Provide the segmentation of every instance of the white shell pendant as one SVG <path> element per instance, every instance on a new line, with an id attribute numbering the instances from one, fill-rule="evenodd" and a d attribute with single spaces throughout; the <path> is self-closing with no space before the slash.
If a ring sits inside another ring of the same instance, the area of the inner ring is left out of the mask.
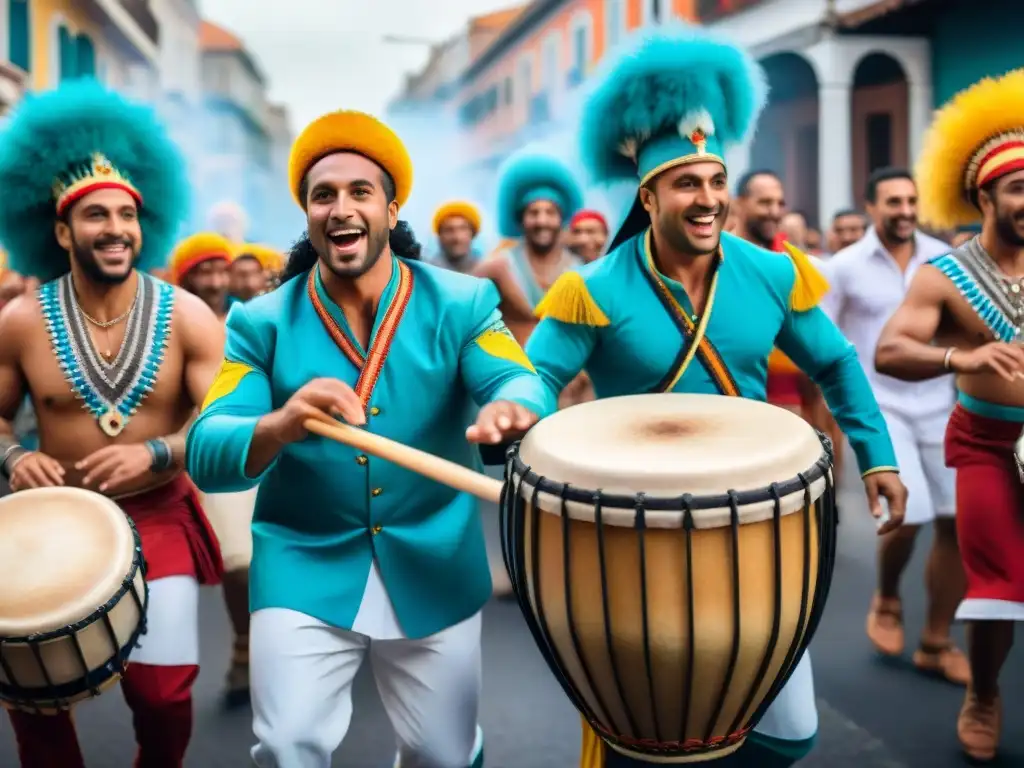
<path id="1" fill-rule="evenodd" d="M 107 411 L 100 416 L 98 420 L 99 425 L 105 434 L 111 437 L 116 437 L 122 432 L 125 426 L 125 418 L 117 411 L 112 409 Z"/>

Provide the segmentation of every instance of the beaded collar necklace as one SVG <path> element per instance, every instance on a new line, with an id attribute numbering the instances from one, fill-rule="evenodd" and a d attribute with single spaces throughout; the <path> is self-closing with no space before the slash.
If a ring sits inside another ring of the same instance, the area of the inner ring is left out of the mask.
<path id="1" fill-rule="evenodd" d="M 127 317 L 124 338 L 116 356 L 108 362 L 97 351 L 88 332 L 87 319 L 76 299 L 70 273 L 40 287 L 38 295 L 54 354 L 67 382 L 88 411 L 92 414 L 105 434 L 113 438 L 120 434 L 155 384 L 169 336 L 174 303 L 174 288 L 146 274 L 139 272 L 138 291 Z"/>

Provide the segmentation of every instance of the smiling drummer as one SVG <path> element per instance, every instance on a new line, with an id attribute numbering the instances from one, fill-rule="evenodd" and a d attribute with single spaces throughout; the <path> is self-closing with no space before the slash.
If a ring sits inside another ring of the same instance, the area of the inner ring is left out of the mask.
<path id="1" fill-rule="evenodd" d="M 0 313 L 0 417 L 9 421 L 29 393 L 38 421 L 39 449 L 30 450 L 3 436 L 2 469 L 13 491 L 48 486 L 81 486 L 115 498 L 139 530 L 149 586 L 148 626 L 122 678 L 122 690 L 132 711 L 141 766 L 182 766 L 192 727 L 191 687 L 198 673 L 198 585 L 217 583 L 222 560 L 192 484 L 183 473 L 186 425 L 216 376 L 223 349 L 222 327 L 201 300 L 145 273 L 166 261 L 176 232 L 185 219 L 189 192 L 184 161 L 150 109 L 130 103 L 94 82 L 77 81 L 27 100 L 13 116 L 0 141 L 0 237 L 16 270 L 44 281 L 37 293 L 16 298 Z M 23 765 L 81 768 L 83 761 L 70 714 L 49 717 L 19 712 L 11 714 Z M 130 765 L 131 757 L 122 754 L 117 764 Z"/>
<path id="2" fill-rule="evenodd" d="M 401 765 L 482 766 L 482 736 L 477 727 L 480 690 L 480 610 L 492 592 L 482 526 L 475 500 L 389 463 L 307 433 L 303 423 L 319 408 L 373 432 L 469 466 L 480 466 L 479 450 L 468 442 L 495 443 L 532 425 L 543 400 L 543 386 L 497 312 L 499 296 L 492 283 L 402 257 L 416 250 L 407 226 L 397 217 L 411 190 L 412 165 L 402 141 L 386 126 L 367 114 L 345 111 L 324 116 L 302 131 L 291 152 L 290 189 L 306 214 L 308 235 L 293 249 L 281 287 L 231 310 L 223 369 L 189 437 L 189 472 L 203 490 L 214 493 L 240 491 L 261 483 L 252 529 L 250 663 L 256 745 L 252 754 L 259 766 L 327 768 L 350 726 L 353 678 L 366 655 L 371 654 L 383 702 L 397 734 Z M 481 407 L 474 426 L 466 418 L 474 402 Z"/>
<path id="3" fill-rule="evenodd" d="M 739 48 L 688 28 L 644 38 L 612 70 L 587 103 L 582 118 L 582 156 L 598 181 L 640 180 L 636 203 L 605 257 L 559 279 L 537 309 L 542 320 L 528 342 L 527 352 L 547 386 L 549 402 L 585 367 L 599 397 L 655 392 L 688 392 L 765 399 L 768 355 L 776 344 L 820 385 L 858 457 L 873 510 L 880 515 L 878 496 L 889 499 L 892 528 L 902 520 L 906 497 L 884 422 L 853 348 L 816 305 L 827 286 L 803 253 L 791 248 L 787 255 L 768 252 L 721 231 L 730 206 L 724 147 L 746 138 L 767 96 L 762 71 Z M 811 748 L 818 724 L 809 659 L 807 655 L 744 746 L 715 765 L 765 768 L 791 764 Z M 602 742 L 585 726 L 583 768 L 630 764 L 617 754 L 606 754 Z"/>

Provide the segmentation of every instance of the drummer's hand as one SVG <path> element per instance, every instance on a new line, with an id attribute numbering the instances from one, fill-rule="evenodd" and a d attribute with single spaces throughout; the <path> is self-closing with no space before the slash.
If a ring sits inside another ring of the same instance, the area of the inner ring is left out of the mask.
<path id="1" fill-rule="evenodd" d="M 496 401 L 489 403 L 480 410 L 475 424 L 470 426 L 466 432 L 467 440 L 472 443 L 498 444 L 511 437 L 519 437 L 538 421 L 537 415 L 520 405 L 510 401 Z"/>
<path id="2" fill-rule="evenodd" d="M 37 451 L 26 454 L 15 463 L 9 482 L 10 491 L 16 491 L 33 488 L 63 486 L 65 471 L 59 462 L 43 453 Z"/>
<path id="3" fill-rule="evenodd" d="M 877 519 L 881 519 L 883 515 L 883 509 L 881 498 L 887 499 L 889 518 L 878 528 L 878 534 L 883 535 L 896 529 L 902 525 L 906 510 L 908 495 L 908 491 L 897 472 L 876 472 L 863 477 L 871 514 Z"/>
<path id="4" fill-rule="evenodd" d="M 115 493 L 152 470 L 153 455 L 143 443 L 109 445 L 98 450 L 75 464 L 75 469 L 86 472 L 81 484 L 87 488 L 94 488 L 102 493 Z"/>
<path id="5" fill-rule="evenodd" d="M 362 402 L 350 386 L 340 380 L 328 378 L 318 378 L 309 382 L 295 393 L 280 410 L 274 414 L 274 435 L 281 444 L 289 444 L 303 440 L 307 437 L 308 433 L 304 425 L 305 421 L 311 418 L 317 418 L 319 413 L 326 413 L 332 416 L 340 417 L 349 424 L 360 427 L 367 422 Z"/>

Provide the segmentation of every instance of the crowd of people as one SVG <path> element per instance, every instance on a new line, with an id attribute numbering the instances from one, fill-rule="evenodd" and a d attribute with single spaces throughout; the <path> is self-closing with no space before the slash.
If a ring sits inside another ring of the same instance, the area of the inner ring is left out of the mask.
<path id="1" fill-rule="evenodd" d="M 368 655 L 397 738 L 398 765 L 482 767 L 485 736 L 479 725 L 481 606 L 510 589 L 501 564 L 488 563 L 479 511 L 470 497 L 344 445 L 310 438 L 308 421 L 332 417 L 473 468 L 554 410 L 592 399 L 657 391 L 758 398 L 792 410 L 851 449 L 879 526 L 878 583 L 866 600 L 866 637 L 885 656 L 906 652 L 899 584 L 921 526 L 933 525 L 926 624 L 912 656 L 916 668 L 966 687 L 957 729 L 967 755 L 994 759 L 1000 732 L 999 674 L 1024 604 L 1022 491 L 1013 448 L 1024 424 L 1024 354 L 1018 342 L 1024 303 L 1024 71 L 979 84 L 938 114 L 919 169 L 876 168 L 863 192 L 863 210 L 837 211 L 823 236 L 787 206 L 784 181 L 767 169 L 729 178 L 724 150 L 750 136 L 767 97 L 745 51 L 691 30 L 645 38 L 593 93 L 581 118 L 580 139 L 590 178 L 584 183 L 560 158 L 532 151 L 515 152 L 498 171 L 494 210 L 447 200 L 433 218 L 438 251 L 428 255 L 399 216 L 412 186 L 412 162 L 399 136 L 369 114 L 330 112 L 304 129 L 292 147 L 288 185 L 308 224 L 288 255 L 246 241 L 244 213 L 227 204 L 210 213 L 210 229 L 179 240 L 189 191 L 180 154 L 150 110 L 84 80 L 27 101 L 0 136 L 0 241 L 8 255 L 0 281 L 0 414 L 7 422 L 1 467 L 12 491 L 67 484 L 116 498 L 140 531 L 150 589 L 148 629 L 121 682 L 134 717 L 140 768 L 182 765 L 191 732 L 191 687 L 199 670 L 197 588 L 221 582 L 235 637 L 225 703 L 252 705 L 257 766 L 326 768 L 350 726 L 353 676 Z M 812 749 L 818 724 L 809 653 L 741 748 L 719 763 L 724 768 L 789 766 Z M 71 715 L 11 712 L 24 768 L 84 766 Z M 635 182 L 638 194 L 620 227 L 585 205 L 589 183 Z M 596 722 L 583 719 L 583 767 L 641 765 L 604 747 Z M 481 258 L 473 247 L 484 215 L 494 216 L 503 244 Z M 970 622 L 967 654 L 950 640 L 955 618 Z M 944 241 L 921 230 L 918 213 L 946 233 Z"/>

